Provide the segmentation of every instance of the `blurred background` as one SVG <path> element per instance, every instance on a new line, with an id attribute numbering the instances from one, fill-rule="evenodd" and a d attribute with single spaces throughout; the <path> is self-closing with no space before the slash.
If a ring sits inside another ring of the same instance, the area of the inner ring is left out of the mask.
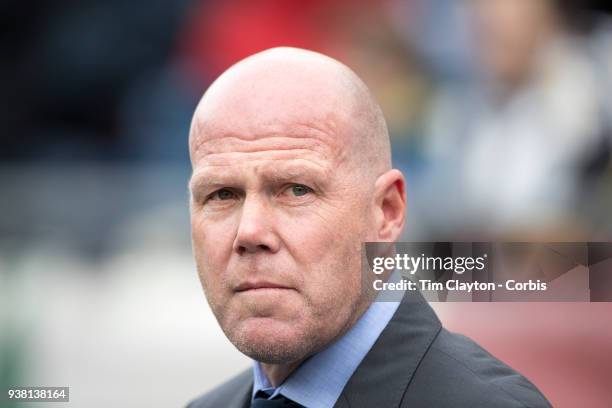
<path id="1" fill-rule="evenodd" d="M 269 47 L 287 45 L 312 49 L 333 56 L 357 71 L 381 103 L 392 135 L 394 162 L 407 176 L 409 209 L 404 240 L 611 241 L 612 228 L 612 7 L 602 0 L 302 0 L 151 0 L 147 2 L 108 0 L 65 0 L 24 2 L 2 1 L 2 56 L 0 79 L 6 107 L 0 111 L 2 130 L 0 137 L 0 389 L 10 385 L 71 386 L 71 407 L 178 407 L 251 364 L 223 336 L 202 295 L 191 256 L 186 184 L 191 172 L 186 144 L 191 116 L 201 95 L 216 76 L 239 59 Z M 469 335 L 529 377 L 557 407 L 612 407 L 612 303 L 434 304 L 446 326 Z"/>

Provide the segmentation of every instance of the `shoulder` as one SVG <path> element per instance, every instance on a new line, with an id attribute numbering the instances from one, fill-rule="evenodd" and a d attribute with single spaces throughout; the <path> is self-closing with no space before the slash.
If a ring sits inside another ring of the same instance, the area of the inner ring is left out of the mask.
<path id="1" fill-rule="evenodd" d="M 240 407 L 250 400 L 250 396 L 252 385 L 252 369 L 247 369 L 229 380 L 203 395 L 190 402 L 186 408 L 199 408 L 218 407 L 235 406 Z"/>
<path id="2" fill-rule="evenodd" d="M 467 337 L 449 332 L 443 328 L 425 355 L 406 393 L 406 398 L 410 399 L 411 389 L 422 390 L 427 393 L 426 398 L 432 399 L 431 403 L 437 406 L 504 407 L 550 407 L 551 405 L 532 383 L 523 376 L 494 357 L 481 347 Z M 411 394 L 422 394 L 417 392 Z"/>

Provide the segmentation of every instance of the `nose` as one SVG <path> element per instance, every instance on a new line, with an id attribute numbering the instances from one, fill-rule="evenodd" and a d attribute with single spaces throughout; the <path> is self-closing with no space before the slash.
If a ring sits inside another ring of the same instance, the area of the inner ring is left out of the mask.
<path id="1" fill-rule="evenodd" d="M 243 204 L 240 221 L 233 246 L 233 249 L 240 255 L 264 252 L 276 253 L 280 247 L 280 239 L 273 227 L 274 223 L 274 216 L 271 212 L 269 207 L 265 201 L 256 197 L 251 197 L 247 196 Z"/>

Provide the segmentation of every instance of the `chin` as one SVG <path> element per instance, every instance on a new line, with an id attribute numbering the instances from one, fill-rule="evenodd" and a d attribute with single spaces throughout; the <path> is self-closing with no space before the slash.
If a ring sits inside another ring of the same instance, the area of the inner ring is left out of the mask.
<path id="1" fill-rule="evenodd" d="M 269 318 L 252 318 L 241 323 L 231 336 L 228 336 L 236 348 L 249 357 L 259 362 L 271 364 L 282 364 L 291 363 L 303 359 L 311 354 L 315 347 L 314 335 L 306 330 Z"/>

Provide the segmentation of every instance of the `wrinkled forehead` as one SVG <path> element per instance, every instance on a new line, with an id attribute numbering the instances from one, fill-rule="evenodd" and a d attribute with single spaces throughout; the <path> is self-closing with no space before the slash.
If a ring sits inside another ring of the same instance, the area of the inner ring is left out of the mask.
<path id="1" fill-rule="evenodd" d="M 267 64 L 245 65 L 232 68 L 220 77 L 207 91 L 195 112 L 190 135 L 190 152 L 193 164 L 205 155 L 228 147 L 227 142 L 235 139 L 256 144 L 261 139 L 277 137 L 279 142 L 285 138 L 285 142 L 291 143 L 294 138 L 301 143 L 314 143 L 323 149 L 327 148 L 332 155 L 339 150 L 346 150 L 350 142 L 355 113 L 354 91 L 351 84 L 342 74 L 340 68 L 330 64 L 309 64 L 304 61 L 273 61 Z"/>

